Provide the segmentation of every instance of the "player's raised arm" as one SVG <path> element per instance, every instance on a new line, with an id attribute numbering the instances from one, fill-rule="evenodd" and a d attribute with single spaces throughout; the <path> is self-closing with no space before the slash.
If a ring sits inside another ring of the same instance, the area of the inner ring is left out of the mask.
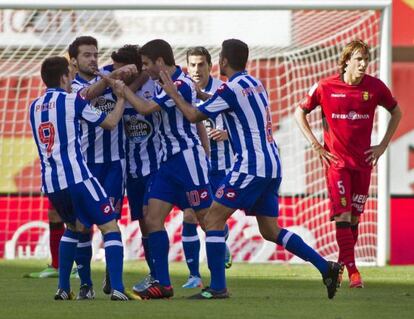
<path id="1" fill-rule="evenodd" d="M 179 93 L 176 87 L 168 73 L 164 71 L 160 71 L 160 79 L 161 77 L 160 85 L 164 90 L 168 96 L 169 96 L 173 99 L 177 106 L 188 120 L 193 123 L 199 122 L 208 118 L 209 117 L 197 109 L 197 107 L 193 106 L 186 101 Z"/>
<path id="2" fill-rule="evenodd" d="M 367 162 L 374 166 L 377 164 L 379 158 L 385 151 L 391 139 L 397 128 L 402 116 L 401 108 L 397 105 L 390 111 L 391 117 L 388 124 L 386 132 L 380 144 L 373 146 L 368 150 L 364 152 L 367 156 L 365 160 Z"/>
<path id="3" fill-rule="evenodd" d="M 103 77 L 93 84 L 81 90 L 81 94 L 84 99 L 90 100 L 96 97 L 101 95 L 104 91 L 106 87 L 110 86 L 110 83 L 108 82 L 108 78 L 116 80 L 117 79 L 123 80 L 126 78 L 136 75 L 138 72 L 136 66 L 133 64 L 122 66 L 122 67 L 110 73 L 107 77 L 103 78 Z M 100 75 L 102 74 L 96 71 L 95 75 Z"/>
<path id="4" fill-rule="evenodd" d="M 161 110 L 160 106 L 153 101 L 148 101 L 142 98 L 135 95 L 135 93 L 127 86 L 125 85 L 121 87 L 123 91 L 121 95 L 133 106 L 136 111 L 143 115 L 147 115 L 157 111 Z M 106 75 L 99 73 L 99 74 L 113 89 L 116 84 L 116 80 Z"/>
<path id="5" fill-rule="evenodd" d="M 113 82 L 112 81 L 111 86 L 114 92 L 117 96 L 117 101 L 115 107 L 112 112 L 111 112 L 107 115 L 105 119 L 100 125 L 103 129 L 111 130 L 115 128 L 119 122 L 123 114 L 124 110 L 125 103 L 124 90 L 125 85 L 122 81 L 118 80 L 117 80 Z"/>

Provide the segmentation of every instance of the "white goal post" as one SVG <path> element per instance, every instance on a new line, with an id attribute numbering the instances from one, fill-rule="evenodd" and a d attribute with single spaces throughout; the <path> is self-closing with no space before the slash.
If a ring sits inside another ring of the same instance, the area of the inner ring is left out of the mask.
<path id="1" fill-rule="evenodd" d="M 18 210 L 21 205 L 11 203 L 17 198 L 38 196 L 38 172 L 31 170 L 29 174 L 14 170 L 17 161 L 23 161 L 20 165 L 23 170 L 34 163 L 35 152 L 27 139 L 31 136 L 18 130 L 28 130 L 12 112 L 19 114 L 35 95 L 41 92 L 43 88 L 38 78 L 40 63 L 44 57 L 54 54 L 64 55 L 68 45 L 76 36 L 91 35 L 97 38 L 100 46 L 100 66 L 110 62 L 110 53 L 123 44 L 137 43 L 141 45 L 152 38 L 162 37 L 173 45 L 178 64 L 185 65 L 185 51 L 189 46 L 204 45 L 211 51 L 217 76 L 217 58 L 223 36 L 240 38 L 249 44 L 251 51 L 250 71 L 265 82 L 271 98 L 276 141 L 281 149 L 284 179 L 281 191 L 281 218 L 286 213 L 290 220 L 282 220 L 286 227 L 293 227 L 306 238 L 326 257 L 335 258 L 337 253 L 331 225 L 327 224 L 327 209 L 326 190 L 320 165 L 312 155 L 293 121 L 292 112 L 311 85 L 320 78 L 333 74 L 341 46 L 357 36 L 368 41 L 372 47 L 372 61 L 369 72 L 381 78 L 387 85 L 391 86 L 391 0 L 305 0 L 205 1 L 197 0 L 165 1 L 123 0 L 44 0 L 0 1 L 0 84 L 0 110 L 8 109 L 9 113 L 0 115 L 0 173 L 10 177 L 10 183 L 0 182 L 1 209 L 10 209 L 0 214 L 0 258 L 4 255 L 2 238 L 11 238 L 15 229 L 10 224 L 10 219 L 21 217 Z M 380 159 L 370 192 L 373 200 L 368 206 L 368 217 L 362 228 L 357 261 L 363 264 L 385 266 L 389 256 L 389 170 L 388 151 Z M 245 255 L 258 256 L 260 248 L 237 244 L 239 234 L 230 236 L 235 243 L 233 248 L 241 253 L 235 260 L 246 260 Z M 379 108 L 373 143 L 384 135 L 388 120 L 387 112 Z M 318 129 L 319 117 L 312 114 L 313 128 Z M 269 260 L 279 260 L 275 248 Z M 152 34 L 148 29 L 152 26 L 156 29 Z M 32 154 L 31 159 L 24 159 L 27 154 Z M 271 250 L 261 253 L 271 255 Z M 257 257 L 256 261 L 267 261 Z M 24 181 L 17 185 L 19 178 Z"/>

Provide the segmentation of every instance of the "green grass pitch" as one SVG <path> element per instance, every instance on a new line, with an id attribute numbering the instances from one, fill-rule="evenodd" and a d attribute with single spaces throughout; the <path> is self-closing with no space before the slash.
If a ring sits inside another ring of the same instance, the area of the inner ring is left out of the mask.
<path id="1" fill-rule="evenodd" d="M 24 318 L 36 319 L 41 318 L 53 319 L 78 318 L 104 319 L 108 318 L 149 318 L 153 319 L 192 318 L 200 319 L 237 318 L 241 319 L 254 318 L 331 318 L 336 319 L 379 318 L 414 318 L 414 267 L 385 267 L 381 268 L 369 267 L 360 268 L 366 285 L 365 289 L 348 289 L 346 280 L 333 300 L 328 300 L 325 288 L 317 271 L 309 265 L 294 266 L 274 264 L 234 264 L 227 274 L 231 298 L 227 300 L 199 301 L 186 300 L 186 297 L 198 291 L 180 288 L 187 276 L 187 271 L 184 263 L 171 263 L 170 270 L 175 291 L 175 298 L 168 300 L 111 302 L 101 290 L 104 267 L 103 263 L 93 263 L 93 278 L 97 294 L 96 301 L 54 301 L 53 297 L 57 286 L 57 279 L 26 279 L 22 277 L 24 273 L 41 270 L 47 261 L 18 260 L 14 261 L 2 261 L 0 263 L 0 317 L 5 319 Z M 146 266 L 144 262 L 125 262 L 124 283 L 130 288 L 135 282 L 146 274 Z M 205 284 L 208 284 L 208 273 L 205 263 L 202 268 Z M 72 287 L 77 294 L 80 281 L 73 279 Z"/>

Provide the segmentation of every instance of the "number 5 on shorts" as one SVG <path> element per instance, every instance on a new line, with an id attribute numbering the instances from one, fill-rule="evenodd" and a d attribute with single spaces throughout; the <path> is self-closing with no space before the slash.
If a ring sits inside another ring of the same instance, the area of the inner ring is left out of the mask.
<path id="1" fill-rule="evenodd" d="M 337 184 L 339 190 L 339 194 L 342 195 L 346 194 L 345 193 L 345 188 L 343 184 L 343 183 L 342 179 L 341 181 L 338 181 Z"/>

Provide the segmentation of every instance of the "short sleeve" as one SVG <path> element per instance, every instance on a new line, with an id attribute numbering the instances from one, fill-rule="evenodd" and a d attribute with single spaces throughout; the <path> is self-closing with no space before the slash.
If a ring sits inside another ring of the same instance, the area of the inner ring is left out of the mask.
<path id="1" fill-rule="evenodd" d="M 166 109 L 176 105 L 175 104 L 174 101 L 170 98 L 162 88 L 158 87 L 157 86 L 156 95 L 153 99 L 154 102 L 158 104 L 161 108 Z M 189 84 L 184 81 L 180 80 L 173 81 L 176 86 L 178 91 L 182 96 L 186 102 L 192 104 L 192 93 L 193 95 L 192 89 Z"/>
<path id="2" fill-rule="evenodd" d="M 99 125 L 104 121 L 106 117 L 105 113 L 94 107 L 86 100 L 82 98 L 79 94 L 77 94 L 75 100 L 75 109 L 78 116 L 94 126 L 98 126 Z"/>
<path id="3" fill-rule="evenodd" d="M 320 93 L 320 83 L 315 83 L 310 89 L 307 96 L 303 99 L 299 105 L 299 107 L 303 109 L 304 111 L 308 113 L 315 109 L 315 108 L 321 104 Z"/>
<path id="4" fill-rule="evenodd" d="M 205 114 L 210 118 L 215 118 L 221 113 L 227 110 L 231 109 L 231 105 L 234 103 L 237 103 L 237 99 L 235 93 L 230 89 L 226 83 L 223 83 L 216 91 L 212 97 L 205 102 L 198 106 L 198 110 Z"/>
<path id="5" fill-rule="evenodd" d="M 379 81 L 379 97 L 378 104 L 382 106 L 388 110 L 388 111 L 392 111 L 395 107 L 397 105 L 397 101 L 396 100 L 393 96 L 389 88 L 380 80 Z"/>

